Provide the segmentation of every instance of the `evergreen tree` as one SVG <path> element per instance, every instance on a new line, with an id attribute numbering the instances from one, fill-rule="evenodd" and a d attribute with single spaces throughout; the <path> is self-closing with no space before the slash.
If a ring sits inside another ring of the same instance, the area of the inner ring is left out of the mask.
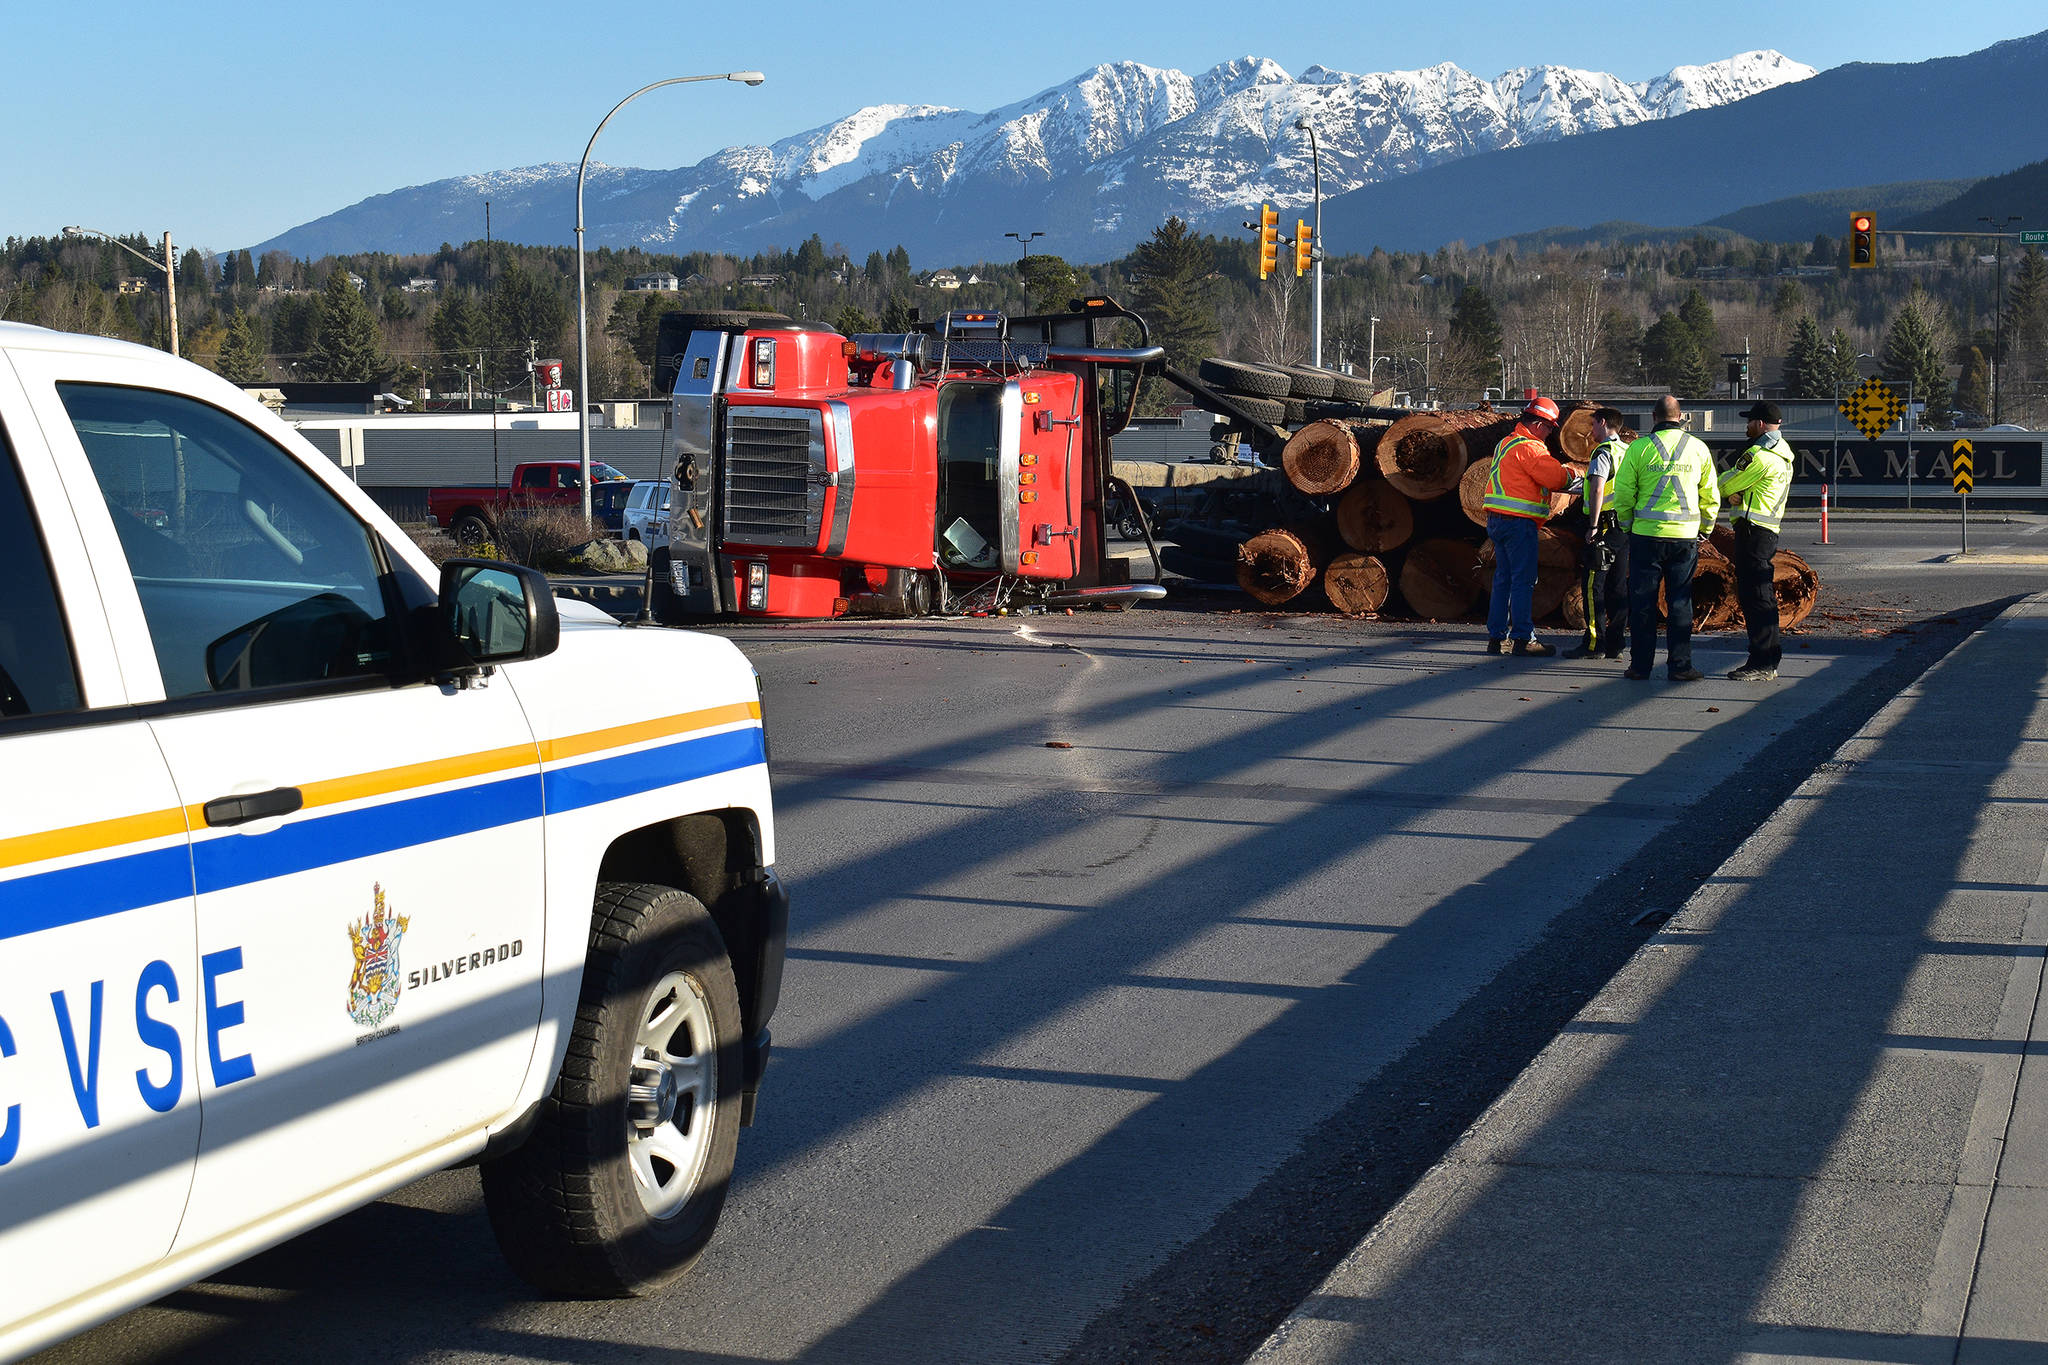
<path id="1" fill-rule="evenodd" d="M 863 273 L 867 283 L 873 288 L 880 289 L 887 283 L 887 265 L 880 251 L 871 251 L 863 268 Z"/>
<path id="2" fill-rule="evenodd" d="M 1992 406 L 1989 364 L 1982 347 L 1970 346 L 1965 359 L 1961 379 L 1954 398 L 1954 407 L 1959 414 L 1970 414 L 1965 420 L 1973 422 L 1988 422 Z"/>
<path id="3" fill-rule="evenodd" d="M 1027 258 L 1020 266 L 1020 279 L 1034 309 L 1040 312 L 1063 311 L 1081 290 L 1081 278 L 1078 272 L 1059 256 L 1046 254 Z"/>
<path id="4" fill-rule="evenodd" d="M 1820 393 L 1831 398 L 1838 393 L 1847 393 L 1860 382 L 1860 373 L 1857 367 L 1857 346 L 1842 328 L 1836 327 L 1831 332 L 1825 344 L 1818 353 L 1823 375 L 1827 382 Z"/>
<path id="5" fill-rule="evenodd" d="M 804 279 L 813 279 L 824 274 L 828 267 L 828 258 L 820 236 L 814 233 L 803 242 L 796 253 L 793 268 L 795 274 Z"/>
<path id="6" fill-rule="evenodd" d="M 482 334 L 481 313 L 464 289 L 449 289 L 428 327 L 428 339 L 434 354 L 427 368 L 440 387 L 460 387 L 459 379 L 453 384 L 442 384 L 441 378 L 459 376 L 464 369 L 474 365 Z"/>
<path id="7" fill-rule="evenodd" d="M 2005 344 L 2008 353 L 2038 351 L 2048 345 L 2048 260 L 2038 248 L 2030 247 L 2017 264 L 2009 281 L 2004 322 Z"/>
<path id="8" fill-rule="evenodd" d="M 1601 319 L 1600 330 L 1602 357 L 1608 374 L 1615 383 L 1634 384 L 1642 381 L 1644 329 L 1639 319 L 1633 314 L 1619 309 L 1608 309 Z"/>
<path id="9" fill-rule="evenodd" d="M 1696 336 L 1677 313 L 1666 311 L 1645 333 L 1642 358 L 1650 380 L 1682 398 L 1702 398 L 1710 393 L 1714 379 L 1712 363 L 1700 347 Z"/>
<path id="10" fill-rule="evenodd" d="M 856 305 L 850 303 L 840 308 L 833 321 L 833 327 L 844 336 L 851 337 L 862 334 L 879 333 L 882 325 L 875 317 Z"/>
<path id="11" fill-rule="evenodd" d="M 1133 309 L 1148 321 L 1154 341 L 1165 349 L 1167 365 L 1191 373 L 1203 359 L 1213 355 L 1220 332 L 1211 277 L 1215 268 L 1215 250 L 1207 238 L 1191 234 L 1187 223 L 1173 215 L 1133 252 L 1128 265 L 1134 281 Z"/>
<path id="12" fill-rule="evenodd" d="M 1913 397 L 1925 401 L 1927 421 L 1937 424 L 1945 420 L 1950 394 L 1945 351 L 1939 336 L 1947 327 L 1934 301 L 1917 286 L 1897 311 L 1879 353 L 1882 376 L 1902 387 L 1909 385 Z"/>
<path id="13" fill-rule="evenodd" d="M 1826 345 L 1817 323 L 1809 316 L 1802 315 L 1797 321 L 1788 351 L 1783 381 L 1787 397 L 1812 399 L 1831 397 L 1831 371 L 1825 351 Z"/>
<path id="14" fill-rule="evenodd" d="M 310 379 L 333 382 L 379 382 L 390 373 L 390 364 L 383 352 L 377 324 L 345 268 L 333 269 L 320 301 L 319 323 L 305 368 Z"/>
<path id="15" fill-rule="evenodd" d="M 231 383 L 246 384 L 260 383 L 267 378 L 261 350 L 255 338 L 253 325 L 247 314 L 239 314 L 230 321 L 216 361 L 216 371 Z"/>
<path id="16" fill-rule="evenodd" d="M 543 354 L 553 354 L 569 322 L 569 306 L 559 291 L 522 266 L 515 255 L 499 271 L 490 300 L 486 337 L 497 351 L 489 367 L 496 385 L 526 382 L 528 342 L 534 342 Z"/>
<path id="17" fill-rule="evenodd" d="M 1480 365 L 1489 365 L 1502 350 L 1503 332 L 1492 299 L 1481 288 L 1468 284 L 1462 288 L 1455 301 L 1450 316 L 1448 346 L 1464 352 L 1468 359 Z"/>
<path id="18" fill-rule="evenodd" d="M 1699 289 L 1694 286 L 1680 306 L 1677 316 L 1691 334 L 1698 348 L 1710 362 L 1719 355 L 1720 348 L 1718 323 L 1712 306 Z"/>

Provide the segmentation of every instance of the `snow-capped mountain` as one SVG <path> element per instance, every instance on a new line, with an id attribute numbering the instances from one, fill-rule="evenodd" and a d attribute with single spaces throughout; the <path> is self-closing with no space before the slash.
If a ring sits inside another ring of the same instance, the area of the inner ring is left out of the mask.
<path id="1" fill-rule="evenodd" d="M 794 244 L 814 232 L 859 254 L 901 243 L 921 262 L 978 260 L 1005 254 L 1002 233 L 1020 224 L 1046 231 L 1045 248 L 1084 262 L 1120 255 L 1170 215 L 1222 229 L 1262 200 L 1286 209 L 1311 203 L 1314 186 L 1305 119 L 1317 132 L 1324 198 L 1470 155 L 1652 121 L 1727 104 L 1816 74 L 1773 51 L 1756 51 L 1634 84 L 1609 74 L 1558 67 L 1523 68 L 1486 81 L 1448 63 L 1418 71 L 1354 75 L 1312 66 L 1297 79 L 1265 58 L 1241 57 L 1194 76 L 1126 61 L 1098 66 L 1060 85 L 984 114 L 928 105 L 878 105 L 766 146 L 733 147 L 673 172 L 594 167 L 584 195 L 589 244 L 746 252 Z M 572 240 L 575 166 L 552 164 L 444 181 L 375 197 L 260 245 L 309 256 L 342 251 L 422 252 L 476 233 L 458 229 L 488 197 L 502 237 L 537 244 Z"/>

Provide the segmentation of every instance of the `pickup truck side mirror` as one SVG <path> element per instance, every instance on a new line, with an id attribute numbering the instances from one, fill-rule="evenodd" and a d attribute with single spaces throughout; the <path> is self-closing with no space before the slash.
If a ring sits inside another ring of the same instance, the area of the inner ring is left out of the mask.
<path id="1" fill-rule="evenodd" d="M 474 665 L 483 666 L 541 658 L 558 648 L 560 628 L 557 608 L 545 576 L 532 568 L 492 560 L 452 559 L 442 564 L 438 614 L 448 633 Z"/>

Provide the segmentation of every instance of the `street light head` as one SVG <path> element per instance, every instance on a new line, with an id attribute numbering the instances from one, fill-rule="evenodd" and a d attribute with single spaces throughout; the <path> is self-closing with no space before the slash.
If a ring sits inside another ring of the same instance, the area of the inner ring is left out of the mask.
<path id="1" fill-rule="evenodd" d="M 62 235 L 67 237 L 83 235 L 83 229 L 78 226 L 64 226 L 61 230 Z"/>
<path id="2" fill-rule="evenodd" d="M 1296 130 L 1303 131 L 1310 131 L 1310 125 L 1307 119 L 1303 116 L 1297 118 L 1294 122 L 1293 126 Z"/>
<path id="3" fill-rule="evenodd" d="M 727 77 L 729 81 L 743 83 L 751 87 L 756 87 L 764 83 L 765 77 L 763 73 L 756 71 L 740 71 L 729 73 Z"/>

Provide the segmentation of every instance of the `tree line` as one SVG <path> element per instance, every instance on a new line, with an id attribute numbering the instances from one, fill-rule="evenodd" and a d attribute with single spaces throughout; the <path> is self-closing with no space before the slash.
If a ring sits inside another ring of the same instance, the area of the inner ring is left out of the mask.
<path id="1" fill-rule="evenodd" d="M 938 289 L 901 246 L 855 258 L 815 235 L 793 248 L 741 256 L 602 248 L 590 253 L 591 376 L 575 374 L 574 251 L 477 241 L 412 256 L 360 252 L 304 261 L 280 252 L 183 253 L 177 264 L 183 351 L 238 382 L 297 379 L 372 382 L 406 395 L 531 397 L 530 359 L 564 359 L 567 385 L 598 398 L 648 396 L 660 315 L 673 310 L 771 311 L 830 323 L 847 332 L 898 331 L 954 308 L 1057 312 L 1081 294 L 1109 293 L 1141 314 L 1175 366 L 1191 371 L 1205 355 L 1301 364 L 1311 355 L 1309 282 L 1288 272 L 1260 281 L 1251 237 L 1214 237 L 1171 218 L 1124 258 L 1088 267 L 1046 255 L 952 266 L 958 289 Z M 1793 247 L 1704 234 L 1677 242 L 1448 246 L 1433 252 L 1336 255 L 1325 262 L 1324 359 L 1422 399 L 1456 404 L 1530 387 L 1566 396 L 1619 385 L 1664 389 L 1695 399 L 1725 388 L 1728 354 L 1748 355 L 1753 386 L 1776 379 L 1787 396 L 1825 398 L 1871 371 L 1911 384 L 1930 412 L 2048 424 L 2048 261 L 2034 248 L 2005 260 L 2002 300 L 1986 243 L 1960 237 L 1906 249 L 1889 240 L 1882 269 L 1850 271 L 1843 241 L 1826 236 Z M 11 237 L 0 249 L 0 317 L 167 345 L 160 272 L 123 291 L 140 264 L 103 241 Z M 677 277 L 676 291 L 630 290 L 629 280 L 663 272 Z M 1156 409 L 1177 396 L 1154 384 L 1148 402 Z"/>

